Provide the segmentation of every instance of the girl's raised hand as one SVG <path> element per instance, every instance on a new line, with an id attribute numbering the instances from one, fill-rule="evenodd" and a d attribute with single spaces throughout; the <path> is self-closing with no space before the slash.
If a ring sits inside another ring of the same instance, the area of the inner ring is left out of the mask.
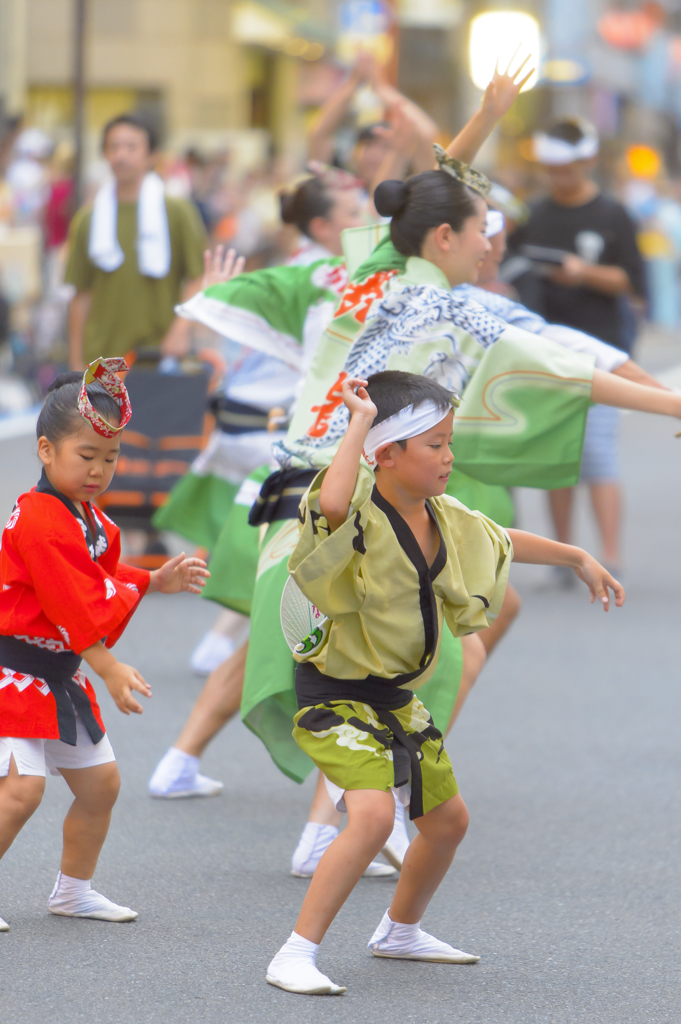
<path id="1" fill-rule="evenodd" d="M 148 592 L 158 592 L 170 594 L 186 591 L 194 593 L 201 593 L 206 581 L 210 577 L 210 573 L 207 569 L 207 563 L 202 559 L 195 557 L 188 557 L 183 553 L 169 560 L 160 568 L 151 572 Z"/>
<path id="2" fill-rule="evenodd" d="M 225 245 L 218 245 L 213 253 L 209 250 L 204 250 L 204 273 L 202 281 L 202 291 L 216 284 L 227 282 L 243 272 L 245 261 L 244 257 L 238 257 L 235 249 L 231 248 L 225 251 Z"/>
<path id="3" fill-rule="evenodd" d="M 512 74 L 511 66 L 515 61 L 521 46 L 518 46 L 504 73 L 500 72 L 498 62 L 492 79 L 484 92 L 481 104 L 481 110 L 496 122 L 509 111 L 524 85 L 528 82 L 535 70 L 533 67 L 524 76 L 520 77 L 530 58 L 529 53 Z"/>
<path id="4" fill-rule="evenodd" d="M 132 712 L 139 714 L 143 714 L 143 709 L 132 695 L 133 689 L 148 698 L 152 696 L 151 689 L 139 672 L 131 666 L 120 662 L 116 662 L 108 668 L 102 676 L 113 699 L 118 707 L 124 714 L 128 715 Z"/>
<path id="5" fill-rule="evenodd" d="M 366 390 L 367 380 L 360 378 L 346 378 L 342 384 L 342 394 L 344 403 L 348 409 L 351 417 L 359 415 L 372 422 L 377 414 L 376 406 L 371 400 Z"/>
<path id="6" fill-rule="evenodd" d="M 625 591 L 621 584 L 599 563 L 591 556 L 585 553 L 584 558 L 579 566 L 574 569 L 580 579 L 586 583 L 590 592 L 590 600 L 592 605 L 597 598 L 602 602 L 605 612 L 609 610 L 610 595 L 609 590 L 611 589 L 615 596 L 615 605 L 620 608 L 625 602 Z"/>

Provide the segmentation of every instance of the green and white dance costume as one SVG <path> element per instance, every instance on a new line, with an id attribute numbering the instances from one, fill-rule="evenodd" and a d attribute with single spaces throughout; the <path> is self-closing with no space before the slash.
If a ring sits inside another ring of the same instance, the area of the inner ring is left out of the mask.
<path id="1" fill-rule="evenodd" d="M 461 475 L 483 485 L 491 506 L 499 499 L 494 486 L 568 487 L 578 479 L 585 420 L 589 405 L 594 360 L 502 322 L 466 297 L 453 295 L 441 272 L 426 260 L 410 258 L 401 274 L 390 265 L 406 261 L 385 241 L 354 282 L 349 285 L 313 359 L 286 441 L 275 445 L 274 452 L 290 490 L 297 470 L 302 484 L 316 471 L 328 465 L 347 426 L 347 411 L 341 402 L 340 385 L 345 376 L 366 376 L 389 367 L 427 374 L 464 396 L 455 421 L 453 445 L 460 473 L 447 491 L 455 496 Z M 263 741 L 280 769 L 300 782 L 313 765 L 290 739 L 290 720 L 296 712 L 291 655 L 277 624 L 282 590 L 288 576 L 287 561 L 297 541 L 297 524 L 287 501 L 282 501 L 278 516 L 273 516 L 262 544 L 251 616 L 251 635 L 242 706 L 242 719 Z M 441 732 L 446 729 L 460 684 L 461 644 L 445 629 L 438 668 L 419 694 Z M 485 513 L 504 524 L 502 516 L 483 506 Z"/>
<path id="2" fill-rule="evenodd" d="M 230 281 L 208 288 L 177 308 L 178 315 L 213 328 L 225 338 L 244 346 L 245 359 L 227 375 L 215 406 L 217 425 L 207 446 L 171 494 L 168 503 L 156 513 L 155 526 L 171 530 L 212 551 L 243 480 L 256 468 L 269 463 L 273 435 L 267 431 L 268 413 L 277 406 L 287 411 L 292 405 L 301 379 L 347 280 L 343 260 L 329 255 L 320 261 L 316 247 L 305 254 L 318 257 L 311 263 L 284 266 L 241 275 Z"/>

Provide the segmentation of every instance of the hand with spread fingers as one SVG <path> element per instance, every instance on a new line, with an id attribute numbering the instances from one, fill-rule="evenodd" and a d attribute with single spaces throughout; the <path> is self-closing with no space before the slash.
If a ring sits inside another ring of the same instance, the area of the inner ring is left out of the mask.
<path id="1" fill-rule="evenodd" d="M 223 245 L 218 245 L 213 253 L 209 250 L 204 250 L 204 272 L 202 280 L 202 291 L 216 284 L 224 283 L 238 276 L 243 272 L 246 259 L 242 256 L 237 257 L 236 250 L 232 248 L 228 249 Z"/>
<path id="2" fill-rule="evenodd" d="M 186 591 L 199 594 L 210 576 L 206 562 L 202 559 L 195 557 L 188 557 L 184 552 L 169 560 L 160 568 L 150 573 L 149 593 L 157 592 L 172 594 Z"/>
<path id="3" fill-rule="evenodd" d="M 520 45 L 510 60 L 505 72 L 500 72 L 498 62 L 492 79 L 484 92 L 481 103 L 481 108 L 483 112 L 496 122 L 509 111 L 524 85 L 528 82 L 535 70 L 533 67 L 521 77 L 521 74 L 526 67 L 531 55 L 527 55 L 512 74 L 511 67 L 514 63 L 520 50 Z"/>

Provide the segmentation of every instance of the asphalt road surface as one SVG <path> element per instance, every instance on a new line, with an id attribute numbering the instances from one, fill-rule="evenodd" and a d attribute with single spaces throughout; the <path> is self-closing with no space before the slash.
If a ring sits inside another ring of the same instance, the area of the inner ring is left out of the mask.
<path id="1" fill-rule="evenodd" d="M 562 592 L 545 587 L 546 570 L 515 566 L 512 575 L 524 596 L 523 616 L 490 662 L 448 744 L 459 785 L 471 811 L 471 830 L 424 923 L 435 935 L 483 957 L 475 967 L 390 962 L 367 956 L 366 942 L 389 904 L 393 882 L 362 880 L 324 942 L 319 967 L 349 988 L 343 998 L 302 997 L 272 989 L 264 980 L 267 962 L 292 930 L 306 883 L 289 875 L 289 858 L 306 817 L 312 779 L 299 788 L 278 772 L 255 737 L 237 720 L 209 747 L 203 770 L 226 783 L 223 796 L 206 800 L 156 802 L 147 796 L 146 781 L 193 704 L 202 684 L 186 667 L 191 649 L 213 618 L 214 608 L 199 598 L 150 596 L 118 646 L 119 657 L 136 665 L 153 684 L 154 694 L 141 717 L 124 718 L 98 686 L 123 778 L 121 797 L 95 879 L 103 893 L 140 911 L 138 922 L 122 925 L 51 917 L 45 907 L 59 864 L 60 824 L 70 799 L 62 779 L 49 778 L 45 800 L 0 866 L 0 914 L 11 923 L 11 933 L 0 935 L 0 1019 L 27 1024 L 193 1024 L 426 1021 L 430 1024 L 650 1024 L 681 1020 L 679 979 L 681 888 L 679 621 L 681 446 L 668 422 L 632 414 L 623 421 L 627 516 L 626 608 L 607 614 L 589 605 L 584 587 Z M 36 480 L 30 439 L 0 443 L 0 511 L 4 519 L 17 493 Z M 541 494 L 520 494 L 521 526 L 540 529 L 545 525 Z M 580 540 L 592 537 L 582 516 Z"/>

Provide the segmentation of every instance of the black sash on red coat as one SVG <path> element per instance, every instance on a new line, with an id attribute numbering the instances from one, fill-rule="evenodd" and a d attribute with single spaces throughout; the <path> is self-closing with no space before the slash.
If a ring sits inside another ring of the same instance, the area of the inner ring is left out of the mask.
<path id="1" fill-rule="evenodd" d="M 82 661 L 81 656 L 71 651 L 57 652 L 44 649 L 11 636 L 0 635 L 0 666 L 44 680 L 55 698 L 59 739 L 72 746 L 77 745 L 76 710 L 94 744 L 98 743 L 106 735 L 95 718 L 90 701 L 85 691 L 73 678 Z"/>

